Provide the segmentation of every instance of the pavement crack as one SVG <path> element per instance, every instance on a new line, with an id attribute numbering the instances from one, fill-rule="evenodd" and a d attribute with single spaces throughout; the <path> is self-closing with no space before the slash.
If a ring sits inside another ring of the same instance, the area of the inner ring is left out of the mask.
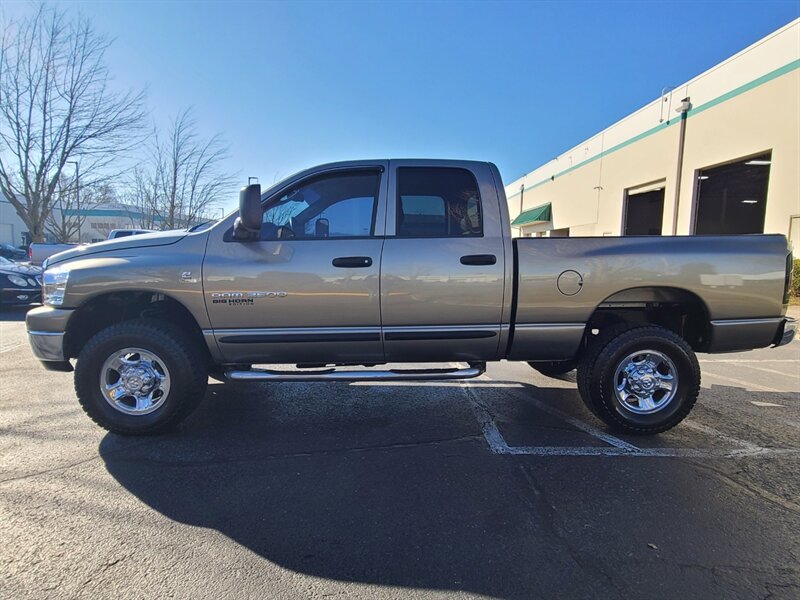
<path id="1" fill-rule="evenodd" d="M 796 515 L 800 515 L 800 505 L 762 488 L 737 479 L 712 465 L 707 463 L 702 463 L 689 459 L 682 459 L 678 458 L 679 461 L 705 471 L 710 472 L 726 485 L 743 491 L 768 502 L 773 505 L 788 511 Z M 739 474 L 738 470 L 734 475 Z"/>
<path id="2" fill-rule="evenodd" d="M 602 569 L 599 563 L 590 559 L 585 559 L 578 548 L 573 545 L 566 531 L 561 518 L 554 506 L 548 499 L 543 487 L 537 483 L 533 474 L 523 465 L 518 465 L 528 486 L 534 495 L 533 499 L 527 499 L 533 513 L 541 517 L 542 524 L 546 527 L 561 544 L 575 564 L 579 566 L 581 570 L 595 576 L 599 575 L 622 599 L 629 596 L 616 582 L 613 575 Z"/>
<path id="3" fill-rule="evenodd" d="M 290 458 L 295 458 L 342 455 L 354 453 L 363 453 L 375 451 L 423 447 L 433 447 L 457 442 L 483 439 L 478 433 L 437 439 L 403 443 L 380 444 L 329 450 L 273 453 L 267 453 L 248 456 L 214 458 L 205 460 L 191 459 L 184 461 L 165 460 L 153 457 L 125 457 L 114 462 L 126 462 L 147 463 L 157 465 L 175 467 L 187 467 L 191 468 L 223 464 L 244 463 L 265 460 L 276 460 Z"/>

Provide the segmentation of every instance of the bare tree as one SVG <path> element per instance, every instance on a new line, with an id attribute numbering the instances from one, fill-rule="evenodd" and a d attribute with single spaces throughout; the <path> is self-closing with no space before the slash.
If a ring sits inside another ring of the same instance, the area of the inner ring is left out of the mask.
<path id="1" fill-rule="evenodd" d="M 110 40 L 95 32 L 87 19 L 79 17 L 68 21 L 63 12 L 40 5 L 31 17 L 18 20 L 3 20 L 0 42 L 0 190 L 13 206 L 29 230 L 33 241 L 42 241 L 64 167 L 69 160 L 80 160 L 81 185 L 88 185 L 100 178 L 112 162 L 140 142 L 143 132 L 143 93 L 118 93 L 111 90 L 109 71 L 103 59 Z"/>
<path id="2" fill-rule="evenodd" d="M 158 179 L 148 172 L 141 166 L 136 166 L 128 177 L 126 193 L 124 197 L 130 212 L 130 217 L 134 227 L 145 229 L 160 229 L 163 221 L 159 215 L 159 188 Z"/>
<path id="3" fill-rule="evenodd" d="M 140 207 L 145 219 L 162 228 L 170 229 L 187 226 L 210 217 L 212 210 L 233 187 L 234 180 L 222 171 L 222 165 L 228 154 L 227 147 L 219 133 L 206 140 L 200 137 L 191 109 L 187 109 L 174 119 L 165 138 L 157 135 L 151 151 L 149 163 L 135 170 L 131 189 L 136 198 L 131 202 Z"/>

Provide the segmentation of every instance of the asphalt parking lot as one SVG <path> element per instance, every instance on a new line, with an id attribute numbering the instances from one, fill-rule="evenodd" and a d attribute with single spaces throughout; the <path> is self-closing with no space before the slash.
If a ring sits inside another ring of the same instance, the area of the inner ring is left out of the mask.
<path id="1" fill-rule="evenodd" d="M 800 598 L 800 344 L 739 354 L 700 356 L 703 375 L 702 395 L 689 419 L 671 432 L 648 438 L 614 435 L 582 407 L 572 375 L 549 380 L 522 363 L 491 364 L 485 376 L 467 383 L 317 384 L 211 384 L 203 405 L 176 433 L 156 438 L 123 438 L 98 429 L 84 416 L 74 396 L 71 375 L 41 370 L 26 344 L 22 309 L 3 311 L 0 322 L 0 594 L 4 598 L 475 598 Z"/>

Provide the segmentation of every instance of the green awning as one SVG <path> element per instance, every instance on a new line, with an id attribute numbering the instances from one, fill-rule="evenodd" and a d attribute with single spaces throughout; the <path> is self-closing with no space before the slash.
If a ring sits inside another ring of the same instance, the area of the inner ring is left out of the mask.
<path id="1" fill-rule="evenodd" d="M 537 224 L 552 221 L 552 216 L 551 203 L 547 203 L 542 205 L 526 210 L 521 213 L 512 221 L 511 225 L 518 227 Z"/>

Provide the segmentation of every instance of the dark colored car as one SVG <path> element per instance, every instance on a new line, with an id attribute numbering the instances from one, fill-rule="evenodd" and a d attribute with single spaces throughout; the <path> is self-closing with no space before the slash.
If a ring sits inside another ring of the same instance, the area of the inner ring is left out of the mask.
<path id="1" fill-rule="evenodd" d="M 0 244 L 0 257 L 5 258 L 11 260 L 27 260 L 27 255 L 26 251 L 20 248 L 15 247 L 10 244 Z"/>
<path id="2" fill-rule="evenodd" d="M 4 305 L 19 304 L 28 304 L 34 302 L 41 302 L 41 280 L 42 268 L 30 265 L 16 263 L 0 256 L 0 304 Z"/>

